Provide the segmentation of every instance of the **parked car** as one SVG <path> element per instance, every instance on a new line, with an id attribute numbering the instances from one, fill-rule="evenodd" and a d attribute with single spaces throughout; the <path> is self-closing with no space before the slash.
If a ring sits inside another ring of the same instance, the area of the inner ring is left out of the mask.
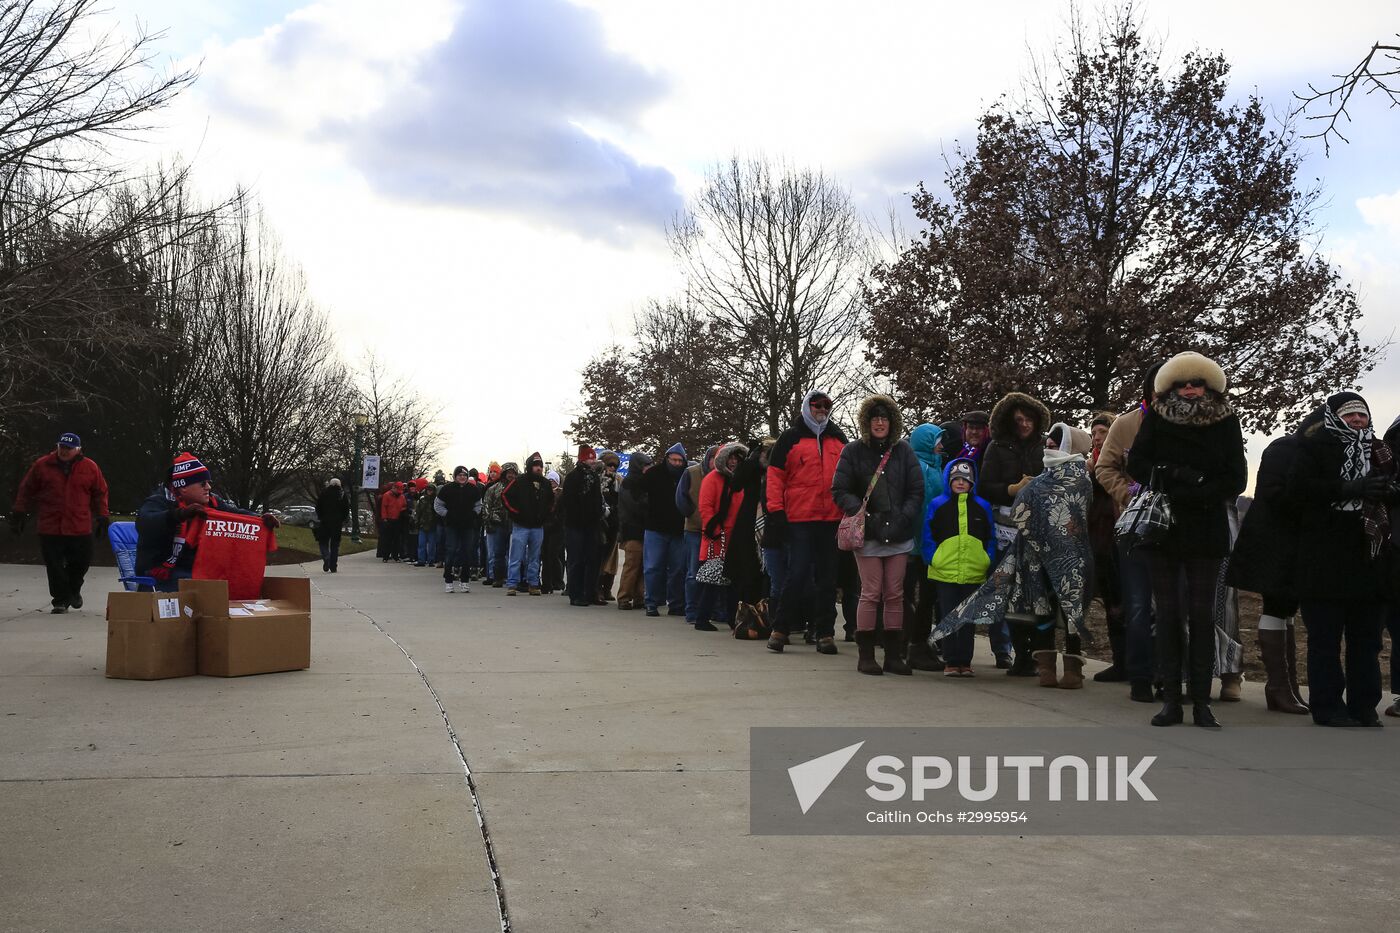
<path id="1" fill-rule="evenodd" d="M 304 505 L 292 506 L 285 510 L 284 517 L 280 520 L 287 525 L 301 527 L 314 527 L 316 520 L 316 512 L 314 506 Z"/>

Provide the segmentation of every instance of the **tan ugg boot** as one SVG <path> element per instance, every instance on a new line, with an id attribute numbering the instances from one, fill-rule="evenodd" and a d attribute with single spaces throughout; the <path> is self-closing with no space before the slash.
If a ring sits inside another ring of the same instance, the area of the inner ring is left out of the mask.
<path id="1" fill-rule="evenodd" d="M 1036 664 L 1040 687 L 1059 687 L 1056 669 L 1058 652 L 1052 650 L 1039 650 L 1032 653 Z"/>
<path id="2" fill-rule="evenodd" d="M 1062 689 L 1083 689 L 1085 680 L 1082 674 L 1084 660 L 1081 655 L 1064 654 L 1064 673 L 1057 686 Z"/>
<path id="3" fill-rule="evenodd" d="M 1222 702 L 1239 702 L 1242 698 L 1242 689 L 1243 677 L 1242 673 L 1222 673 L 1220 677 L 1221 687 L 1219 697 Z"/>

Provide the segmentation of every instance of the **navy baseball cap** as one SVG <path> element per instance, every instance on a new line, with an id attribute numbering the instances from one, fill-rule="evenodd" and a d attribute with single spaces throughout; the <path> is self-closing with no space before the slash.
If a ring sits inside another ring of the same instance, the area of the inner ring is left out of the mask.
<path id="1" fill-rule="evenodd" d="M 71 432 L 61 434 L 58 440 L 58 445 L 67 448 L 80 448 L 82 445 L 80 437 L 76 434 Z"/>

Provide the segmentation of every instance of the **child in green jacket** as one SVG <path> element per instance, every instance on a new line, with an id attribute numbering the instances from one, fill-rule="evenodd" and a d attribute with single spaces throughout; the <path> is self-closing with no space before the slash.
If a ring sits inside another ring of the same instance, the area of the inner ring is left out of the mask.
<path id="1" fill-rule="evenodd" d="M 928 565 L 928 577 L 936 586 L 940 616 L 949 613 L 980 588 L 987 578 L 996 547 L 993 512 L 987 501 L 975 495 L 976 463 L 969 458 L 957 458 L 946 465 L 944 472 L 944 492 L 930 503 L 924 520 L 923 555 Z M 974 630 L 972 626 L 962 626 L 942 643 L 946 677 L 970 677 L 974 675 L 971 665 L 974 648 Z"/>

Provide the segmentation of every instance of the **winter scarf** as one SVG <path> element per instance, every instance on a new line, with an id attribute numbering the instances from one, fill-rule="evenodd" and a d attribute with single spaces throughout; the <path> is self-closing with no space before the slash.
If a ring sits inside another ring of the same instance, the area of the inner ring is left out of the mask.
<path id="1" fill-rule="evenodd" d="M 1042 620 L 1062 615 L 1068 630 L 1079 633 L 1087 643 L 1091 638 L 1084 621 L 1091 592 L 1085 581 L 1091 564 L 1087 517 L 1092 487 L 1082 455 L 1056 455 L 1055 459 L 1018 494 L 1011 512 L 1017 535 L 984 585 L 971 597 L 945 617 L 929 637 L 930 647 L 965 624 L 994 625 L 1005 619 Z"/>
<path id="2" fill-rule="evenodd" d="M 1222 395 L 1208 389 L 1204 395 L 1196 399 L 1185 399 L 1173 392 L 1164 393 L 1155 400 L 1152 407 L 1167 421 L 1184 426 L 1205 426 L 1219 422 L 1229 416 L 1233 411 L 1227 399 Z"/>
<path id="3" fill-rule="evenodd" d="M 1361 479 L 1373 471 L 1388 472 L 1393 456 L 1387 444 L 1375 438 L 1373 429 L 1369 426 L 1358 431 L 1350 428 L 1330 406 L 1325 406 L 1323 414 L 1323 426 L 1325 431 L 1343 446 L 1344 456 L 1340 477 L 1343 482 Z M 1345 512 L 1361 512 L 1364 531 L 1368 539 L 1371 557 L 1375 558 L 1390 535 L 1389 510 L 1381 500 L 1353 498 L 1334 503 L 1333 508 Z"/>

